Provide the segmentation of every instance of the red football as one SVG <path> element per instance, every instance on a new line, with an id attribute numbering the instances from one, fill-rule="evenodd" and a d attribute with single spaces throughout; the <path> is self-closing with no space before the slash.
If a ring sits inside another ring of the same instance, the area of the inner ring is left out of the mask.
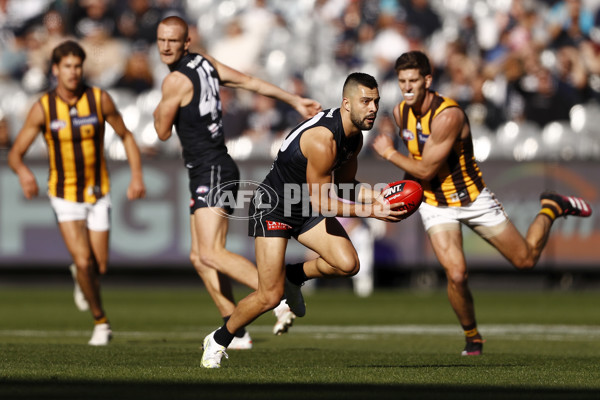
<path id="1" fill-rule="evenodd" d="M 393 204 L 404 202 L 404 205 L 395 209 L 398 210 L 407 210 L 406 214 L 402 215 L 402 219 L 408 218 L 411 215 L 418 209 L 422 201 L 423 195 L 423 190 L 421 186 L 418 182 L 411 180 L 401 180 L 388 184 L 383 190 L 383 196 L 388 203 Z"/>

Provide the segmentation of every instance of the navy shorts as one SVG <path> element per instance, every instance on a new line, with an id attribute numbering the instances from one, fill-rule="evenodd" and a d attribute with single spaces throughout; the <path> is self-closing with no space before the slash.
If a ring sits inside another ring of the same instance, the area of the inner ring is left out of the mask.
<path id="1" fill-rule="evenodd" d="M 240 176 L 238 167 L 231 158 L 227 156 L 214 161 L 207 165 L 198 166 L 188 170 L 190 182 L 189 187 L 191 193 L 190 212 L 192 214 L 198 209 L 208 207 L 216 207 L 224 209 L 228 214 L 232 214 L 234 210 L 239 186 L 239 180 Z"/>
<path id="2" fill-rule="evenodd" d="M 269 204 L 272 195 L 260 188 L 255 191 L 249 207 L 249 218 L 248 235 L 252 237 L 282 237 L 288 239 L 292 237 L 296 238 L 301 234 L 309 230 L 314 227 L 326 217 L 319 215 L 308 215 L 307 210 L 296 209 L 292 210 L 291 215 L 285 215 L 285 208 L 282 201 L 278 202 L 274 207 L 264 207 L 264 204 Z"/>

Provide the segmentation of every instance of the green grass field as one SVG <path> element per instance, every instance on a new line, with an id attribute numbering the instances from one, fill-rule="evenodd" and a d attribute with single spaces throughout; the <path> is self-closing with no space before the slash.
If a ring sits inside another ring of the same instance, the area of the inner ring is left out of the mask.
<path id="1" fill-rule="evenodd" d="M 517 291 L 513 292 L 474 292 L 480 328 L 487 340 L 482 357 L 460 357 L 464 339 L 443 291 L 421 294 L 405 290 L 378 291 L 368 299 L 355 298 L 349 289 L 326 289 L 307 296 L 307 317 L 297 320 L 290 333 L 279 337 L 270 334 L 274 318 L 269 312 L 248 328 L 254 340 L 254 349 L 247 351 L 229 351 L 229 357 L 217 371 L 200 368 L 201 339 L 220 324 L 220 318 L 199 281 L 197 287 L 144 287 L 108 286 L 104 291 L 105 304 L 115 333 L 111 346 L 95 349 L 86 344 L 91 332 L 91 316 L 78 312 L 72 302 L 71 287 L 0 287 L 0 399 L 209 399 L 368 399 L 451 399 L 455 398 L 508 399 L 600 399 L 600 292 Z"/>

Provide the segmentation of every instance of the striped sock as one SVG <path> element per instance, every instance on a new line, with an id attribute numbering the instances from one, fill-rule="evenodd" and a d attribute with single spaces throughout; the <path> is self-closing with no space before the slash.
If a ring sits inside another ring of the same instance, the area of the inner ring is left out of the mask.
<path id="1" fill-rule="evenodd" d="M 538 214 L 546 216 L 552 221 L 553 221 L 558 217 L 562 216 L 562 212 L 558 208 L 553 205 L 549 204 L 544 204 L 546 205 L 542 205 L 542 207 Z"/>
<path id="2" fill-rule="evenodd" d="M 468 325 L 464 325 L 462 326 L 467 340 L 473 340 L 477 338 L 480 338 L 480 335 L 478 331 L 476 323 L 475 323 Z"/>

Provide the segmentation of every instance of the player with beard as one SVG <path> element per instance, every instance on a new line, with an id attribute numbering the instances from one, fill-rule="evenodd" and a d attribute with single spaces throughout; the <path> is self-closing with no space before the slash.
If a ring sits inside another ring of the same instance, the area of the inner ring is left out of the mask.
<path id="1" fill-rule="evenodd" d="M 360 216 L 372 217 L 388 221 L 399 221 L 406 211 L 394 211 L 382 200 L 381 193 L 358 184 L 355 178 L 358 165 L 357 158 L 363 144 L 362 131 L 373 128 L 380 98 L 376 79 L 364 73 L 351 73 L 343 85 L 343 100 L 340 108 L 325 110 L 294 128 L 283 142 L 269 174 L 255 193 L 250 207 L 249 235 L 255 237 L 255 250 L 259 281 L 258 289 L 239 302 L 229 320 L 219 329 L 205 336 L 202 364 L 206 368 L 219 368 L 223 356 L 236 331 L 249 324 L 262 314 L 277 305 L 284 294 L 292 311 L 300 317 L 306 313 L 300 287 L 307 279 L 354 276 L 359 270 L 358 256 L 348 236 L 335 216 L 355 217 Z M 318 254 L 318 258 L 299 264 L 285 265 L 285 255 L 288 242 L 291 237 Z M 329 193 L 332 188 L 342 188 L 345 183 L 355 189 L 349 200 L 357 199 L 361 204 L 345 202 L 336 196 L 345 193 Z M 303 199 L 297 198 L 305 187 Z M 401 202 L 393 207 L 401 207 Z"/>

